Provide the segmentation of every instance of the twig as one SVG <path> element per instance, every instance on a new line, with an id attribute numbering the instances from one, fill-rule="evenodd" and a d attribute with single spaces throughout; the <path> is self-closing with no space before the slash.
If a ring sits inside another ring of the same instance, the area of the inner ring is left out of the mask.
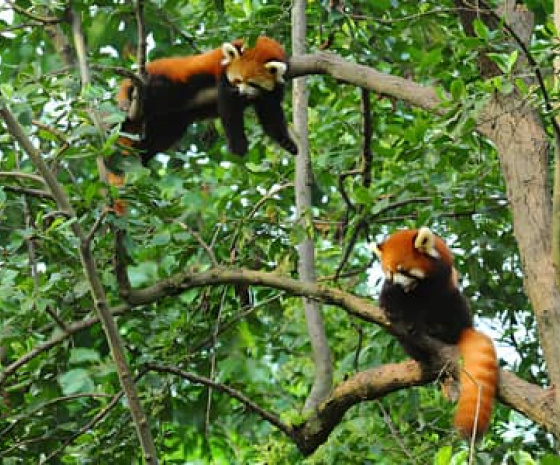
<path id="1" fill-rule="evenodd" d="M 218 336 L 220 332 L 220 328 L 221 318 L 228 289 L 226 286 L 222 291 L 218 312 L 212 333 L 212 352 L 210 360 L 210 379 L 213 381 L 216 373 L 216 349 L 218 341 Z M 210 417 L 212 402 L 212 396 L 213 390 L 212 386 L 208 386 L 208 392 L 205 422 L 205 434 L 207 439 L 209 439 L 210 429 Z"/>
<path id="2" fill-rule="evenodd" d="M 237 244 L 241 231 L 244 222 L 251 220 L 256 214 L 264 203 L 271 199 L 280 192 L 285 189 L 291 188 L 295 187 L 293 182 L 289 182 L 281 185 L 275 188 L 270 190 L 267 194 L 262 197 L 256 202 L 251 211 L 247 216 L 240 224 L 237 229 L 233 237 L 230 247 L 230 263 L 234 263 L 236 256 Z"/>
<path id="3" fill-rule="evenodd" d="M 66 326 L 66 332 L 58 333 L 49 340 L 40 344 L 24 355 L 4 368 L 0 375 L 0 387 L 4 384 L 9 377 L 13 375 L 16 371 L 39 355 L 47 351 L 63 342 L 74 334 L 89 328 L 100 322 L 100 318 L 96 316 Z M 115 316 L 123 314 L 131 308 L 128 305 L 124 304 L 111 309 L 111 315 Z"/>
<path id="4" fill-rule="evenodd" d="M 27 10 L 22 7 L 17 5 L 18 4 L 11 0 L 6 0 L 9 5 L 18 13 L 42 24 L 54 24 L 62 22 L 62 19 L 55 17 L 44 17 L 33 13 Z"/>
<path id="5" fill-rule="evenodd" d="M 97 232 L 103 223 L 104 220 L 108 213 L 108 209 L 104 209 L 99 215 L 96 219 L 92 227 L 87 235 L 86 234 L 85 240 L 86 244 L 90 244 L 94 238 Z"/>
<path id="6" fill-rule="evenodd" d="M 373 134 L 371 105 L 370 98 L 370 91 L 362 87 L 361 91 L 362 113 L 363 146 L 362 161 L 362 184 L 366 189 L 371 186 L 372 178 L 373 155 L 371 145 Z"/>
<path id="7" fill-rule="evenodd" d="M 150 370 L 162 373 L 167 373 L 179 376 L 191 382 L 204 385 L 209 386 L 218 391 L 226 394 L 238 400 L 247 408 L 257 414 L 262 418 L 270 423 L 291 439 L 293 436 L 293 429 L 288 425 L 283 423 L 278 417 L 273 415 L 262 408 L 243 394 L 236 390 L 226 385 L 214 381 L 208 378 L 172 367 L 150 363 L 145 366 Z"/>
<path id="8" fill-rule="evenodd" d="M 407 448 L 398 431 L 395 427 L 393 423 L 389 414 L 383 406 L 381 401 L 377 400 L 376 403 L 382 413 L 385 423 L 388 427 L 391 433 L 395 439 L 397 443 L 403 452 L 408 458 L 410 462 L 408 463 L 418 463 L 418 461 L 415 457 Z"/>
<path id="9" fill-rule="evenodd" d="M 28 188 L 15 186 L 7 186 L 2 186 L 4 190 L 15 193 L 37 198 L 54 200 L 50 192 L 42 190 Z"/>
<path id="10" fill-rule="evenodd" d="M 67 139 L 64 133 L 56 128 L 37 120 L 32 120 L 32 124 L 54 135 L 63 146 L 68 146 L 69 144 Z"/>
<path id="11" fill-rule="evenodd" d="M 219 266 L 219 263 L 212 249 L 204 240 L 199 233 L 195 231 L 186 224 L 182 222 L 178 222 L 179 226 L 183 229 L 189 232 L 196 240 L 206 252 L 213 266 Z"/>
<path id="12" fill-rule="evenodd" d="M 50 306 L 46 306 L 45 310 L 51 317 L 59 327 L 62 331 L 66 332 L 68 331 L 68 327 L 66 323 L 62 320 L 60 318 L 56 313 Z"/>
<path id="13" fill-rule="evenodd" d="M 45 180 L 40 176 L 28 173 L 22 172 L 12 172 L 14 171 L 9 172 L 1 171 L 0 173 L 0 177 L 13 177 L 19 179 L 25 180 L 29 180 L 43 184 L 45 184 Z"/>
<path id="14" fill-rule="evenodd" d="M 16 427 L 21 420 L 28 420 L 32 415 L 53 405 L 60 403 L 77 399 L 88 398 L 107 398 L 112 396 L 108 394 L 96 393 L 80 393 L 78 394 L 72 394 L 56 398 L 35 406 L 16 416 L 10 419 L 10 423 L 7 427 L 0 431 L 0 437 L 3 437 Z"/>

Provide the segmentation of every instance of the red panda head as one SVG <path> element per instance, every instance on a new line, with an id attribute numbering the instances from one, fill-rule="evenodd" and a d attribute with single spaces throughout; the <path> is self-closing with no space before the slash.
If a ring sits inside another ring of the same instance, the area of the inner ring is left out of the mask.
<path id="1" fill-rule="evenodd" d="M 287 70 L 286 55 L 281 45 L 274 40 L 265 36 L 260 36 L 252 48 L 245 49 L 236 43 L 224 43 L 222 47 L 223 57 L 222 63 L 225 67 L 226 76 L 231 85 L 237 88 L 240 94 L 250 97 L 255 97 L 264 91 L 270 92 L 278 85 L 284 83 L 284 76 Z"/>
<path id="2" fill-rule="evenodd" d="M 457 273 L 453 266 L 453 256 L 444 241 L 427 227 L 423 227 L 419 229 L 412 229 L 399 231 L 393 234 L 380 244 L 371 244 L 371 250 L 379 257 L 384 275 L 387 280 L 403 287 L 405 291 L 413 290 L 420 281 L 427 278 L 435 272 L 437 268 L 441 269 L 442 265 L 451 269 L 450 282 L 450 287 L 457 287 Z"/>

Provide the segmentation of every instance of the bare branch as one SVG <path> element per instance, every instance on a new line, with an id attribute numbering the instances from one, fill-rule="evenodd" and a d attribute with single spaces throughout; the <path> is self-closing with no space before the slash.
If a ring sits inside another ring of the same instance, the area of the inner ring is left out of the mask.
<path id="1" fill-rule="evenodd" d="M 292 431 L 289 426 L 281 422 L 279 418 L 271 414 L 263 409 L 243 394 L 236 390 L 230 387 L 212 380 L 208 378 L 188 372 L 172 367 L 154 364 L 146 364 L 147 369 L 162 373 L 167 373 L 179 376 L 194 383 L 201 384 L 208 386 L 220 392 L 225 393 L 241 402 L 245 407 L 254 412 L 273 425 L 289 437 L 292 438 Z"/>
<path id="2" fill-rule="evenodd" d="M 312 191 L 314 176 L 310 157 L 308 137 L 308 95 L 307 82 L 305 78 L 294 79 L 292 93 L 294 126 L 298 135 L 298 152 L 295 165 L 295 192 L 297 217 L 300 224 L 307 233 L 311 229 L 306 226 L 312 222 Z M 324 326 L 321 307 L 318 302 L 304 298 L 303 302 L 307 331 L 310 341 L 315 369 L 313 385 L 305 403 L 305 410 L 313 409 L 332 391 L 333 379 L 333 373 L 332 360 Z M 293 55 L 298 56 L 305 53 L 307 28 L 306 17 L 307 0 L 295 0 L 292 9 L 292 39 Z M 297 246 L 298 254 L 298 272 L 302 282 L 316 282 L 315 259 L 315 246 L 313 236 L 308 234 Z"/>
<path id="3" fill-rule="evenodd" d="M 41 177 L 33 174 L 22 172 L 16 172 L 12 171 L 8 172 L 3 171 L 1 172 L 0 173 L 0 177 L 4 177 L 8 178 L 12 177 L 17 179 L 34 181 L 43 184 L 45 184 L 45 180 Z"/>
<path id="4" fill-rule="evenodd" d="M 50 192 L 41 190 L 15 186 L 7 186 L 5 185 L 1 187 L 7 191 L 25 195 L 27 196 L 39 198 L 44 199 L 48 199 L 53 200 L 53 197 Z"/>
<path id="5" fill-rule="evenodd" d="M 45 17 L 34 13 L 18 5 L 15 1 L 11 0 L 6 0 L 8 4 L 12 7 L 15 12 L 31 19 L 42 24 L 53 24 L 60 23 L 62 20 L 56 17 Z"/>

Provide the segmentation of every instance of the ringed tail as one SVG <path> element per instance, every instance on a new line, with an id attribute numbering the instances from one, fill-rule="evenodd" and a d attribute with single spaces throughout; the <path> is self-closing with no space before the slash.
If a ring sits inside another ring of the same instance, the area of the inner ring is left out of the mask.
<path id="1" fill-rule="evenodd" d="M 492 340 L 487 336 L 471 328 L 467 328 L 461 334 L 457 345 L 463 361 L 459 377 L 460 387 L 460 392 L 454 420 L 454 426 L 461 436 L 468 439 L 474 434 L 477 439 L 481 438 L 489 425 L 491 417 L 493 404 L 497 388 L 498 378 L 498 366 L 497 357 Z"/>

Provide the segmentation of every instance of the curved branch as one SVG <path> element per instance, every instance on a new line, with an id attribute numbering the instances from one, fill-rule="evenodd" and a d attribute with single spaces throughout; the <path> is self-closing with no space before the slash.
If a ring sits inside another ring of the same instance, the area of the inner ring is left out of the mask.
<path id="1" fill-rule="evenodd" d="M 329 75 L 339 81 L 366 89 L 382 95 L 387 95 L 440 115 L 445 113 L 445 109 L 441 105 L 443 101 L 434 87 L 421 85 L 410 80 L 378 71 L 367 66 L 351 62 L 335 54 L 327 52 L 317 52 L 317 53 L 294 56 L 290 57 L 290 64 L 287 75 L 288 79 L 314 74 Z M 189 103 L 189 108 L 196 108 L 217 101 L 217 90 L 213 89 L 197 94 L 196 98 Z"/>
<path id="2" fill-rule="evenodd" d="M 184 371 L 177 368 L 150 363 L 145 366 L 152 371 L 167 373 L 179 376 L 193 383 L 201 384 L 212 388 L 220 392 L 225 393 L 231 397 L 236 399 L 242 403 L 245 407 L 254 412 L 273 425 L 289 437 L 292 437 L 292 430 L 290 426 L 282 422 L 278 417 L 273 415 L 262 408 L 246 396 L 238 391 L 224 384 L 216 382 L 211 379 L 189 372 Z"/>
<path id="3" fill-rule="evenodd" d="M 293 437 L 300 451 L 305 455 L 311 455 L 320 445 L 324 443 L 333 429 L 337 426 L 348 409 L 353 406 L 364 401 L 378 399 L 397 390 L 427 383 L 435 378 L 437 374 L 429 374 L 423 371 L 418 363 L 412 360 L 403 362 L 385 365 L 358 373 L 335 388 L 331 396 L 316 409 L 313 416 L 307 418 L 303 424 L 294 427 Z"/>
<path id="4" fill-rule="evenodd" d="M 288 73 L 289 78 L 312 74 L 327 74 L 340 81 L 360 87 L 384 95 L 388 95 L 405 101 L 411 104 L 440 114 L 444 114 L 444 109 L 440 107 L 442 102 L 434 87 L 420 85 L 410 80 L 380 72 L 372 68 L 354 63 L 328 52 L 313 53 L 290 58 L 290 67 Z"/>
<path id="5" fill-rule="evenodd" d="M 141 289 L 131 290 L 128 300 L 129 304 L 134 306 L 150 304 L 164 298 L 177 295 L 189 289 L 205 286 L 224 284 L 243 284 L 258 285 L 286 291 L 292 295 L 305 297 L 341 307 L 351 315 L 366 321 L 388 328 L 389 324 L 383 312 L 377 307 L 364 298 L 358 297 L 343 291 L 318 284 L 304 282 L 269 272 L 255 271 L 243 268 L 233 269 L 222 267 L 216 267 L 201 273 L 188 272 L 180 272 L 151 286 Z"/>
<path id="6" fill-rule="evenodd" d="M 73 335 L 79 332 L 89 328 L 100 322 L 99 317 L 93 317 L 82 321 L 67 325 L 64 332 L 58 333 L 49 340 L 36 346 L 36 347 L 3 369 L 0 373 L 0 387 L 6 382 L 7 378 L 14 374 L 17 370 L 39 355 L 58 345 Z M 127 305 L 121 305 L 111 309 L 111 314 L 114 316 L 125 313 L 130 307 Z"/>

